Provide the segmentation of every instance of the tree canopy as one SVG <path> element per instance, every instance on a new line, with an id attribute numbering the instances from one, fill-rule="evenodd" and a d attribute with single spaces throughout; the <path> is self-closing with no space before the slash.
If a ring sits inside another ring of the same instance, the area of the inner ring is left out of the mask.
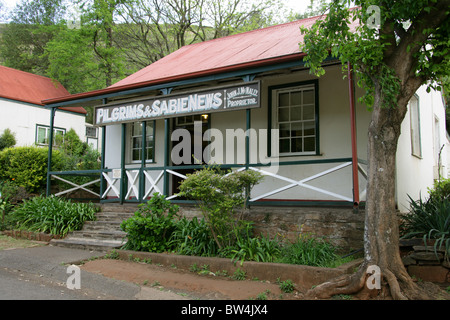
<path id="1" fill-rule="evenodd" d="M 300 47 L 307 55 L 305 59 L 312 73 L 321 76 L 325 71 L 321 64 L 329 55 L 341 61 L 345 72 L 352 71 L 358 80 L 358 85 L 365 90 L 365 94 L 361 99 L 372 112 L 368 132 L 368 145 L 367 196 L 365 208 L 364 261 L 356 274 L 339 278 L 319 286 L 310 292 L 311 296 L 328 297 L 338 293 L 345 294 L 358 292 L 366 288 L 366 276 L 374 266 L 380 269 L 387 288 L 394 299 L 403 299 L 430 298 L 412 280 L 402 263 L 399 252 L 399 233 L 395 202 L 395 182 L 396 154 L 401 125 L 406 114 L 409 100 L 422 85 L 427 85 L 429 89 L 441 90 L 441 83 L 446 84 L 450 69 L 449 47 L 450 41 L 450 0 L 378 0 L 364 1 L 334 0 L 325 5 L 326 14 L 309 29 L 303 28 L 304 42 Z"/>
<path id="2" fill-rule="evenodd" d="M 278 23 L 283 17 L 279 14 L 282 0 L 267 0 L 256 2 L 248 0 L 220 0 L 216 1 L 192 0 L 74 0 L 67 1 L 54 0 L 22 0 L 9 15 L 10 22 L 1 28 L 0 59 L 3 65 L 17 69 L 53 78 L 63 84 L 70 93 L 78 93 L 104 88 L 119 80 L 156 61 L 185 45 L 221 37 L 232 34 L 255 29 Z"/>

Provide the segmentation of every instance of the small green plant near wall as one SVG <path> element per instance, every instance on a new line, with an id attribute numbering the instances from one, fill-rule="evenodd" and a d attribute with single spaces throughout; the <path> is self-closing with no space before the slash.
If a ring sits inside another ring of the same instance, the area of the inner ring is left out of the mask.
<path id="1" fill-rule="evenodd" d="M 242 219 L 249 193 L 254 185 L 258 184 L 263 178 L 261 174 L 251 170 L 236 172 L 232 173 L 217 166 L 209 166 L 190 175 L 180 184 L 180 195 L 196 201 L 211 231 L 212 236 L 220 249 L 234 245 L 242 231 L 246 228 L 245 223 Z"/>
<path id="2" fill-rule="evenodd" d="M 429 195 L 428 199 L 415 201 L 410 197 L 410 213 L 402 215 L 402 221 L 400 225 L 401 236 L 406 239 L 416 237 L 422 238 L 426 244 L 430 240 L 434 240 L 434 250 L 445 248 L 445 259 L 450 260 L 450 179 L 446 179 L 435 184 L 434 188 L 429 190 Z"/>
<path id="3" fill-rule="evenodd" d="M 19 205 L 8 215 L 8 224 L 13 229 L 21 229 L 31 231 L 47 233 L 55 235 L 65 236 L 68 232 L 81 229 L 85 221 L 92 221 L 96 219 L 95 213 L 99 210 L 91 203 L 76 203 L 60 198 L 52 196 L 48 197 L 42 196 L 38 196 L 25 201 Z"/>
<path id="4" fill-rule="evenodd" d="M 130 218 L 122 222 L 121 229 L 127 233 L 127 242 L 124 246 L 124 249 L 138 251 L 159 252 L 172 251 L 175 247 L 175 243 L 169 240 L 177 227 L 176 224 L 179 219 L 178 214 L 179 207 L 170 203 L 163 195 L 156 194 L 145 204 L 141 204 L 138 211 Z"/>

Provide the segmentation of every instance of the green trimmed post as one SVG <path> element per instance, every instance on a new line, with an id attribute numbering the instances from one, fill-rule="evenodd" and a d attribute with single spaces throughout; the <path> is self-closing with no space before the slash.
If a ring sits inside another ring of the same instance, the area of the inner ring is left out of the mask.
<path id="1" fill-rule="evenodd" d="M 52 156 L 53 138 L 54 120 L 56 111 L 56 107 L 52 107 L 51 109 L 50 122 L 50 133 L 48 145 L 48 154 L 47 175 L 47 181 L 46 192 L 46 196 L 50 196 L 51 192 L 51 173 L 50 175 L 51 169 Z"/>

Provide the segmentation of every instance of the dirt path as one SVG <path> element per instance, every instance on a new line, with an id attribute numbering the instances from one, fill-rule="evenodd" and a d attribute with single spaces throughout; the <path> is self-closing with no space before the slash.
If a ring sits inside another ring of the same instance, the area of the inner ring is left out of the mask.
<path id="1" fill-rule="evenodd" d="M 229 277 L 209 275 L 200 275 L 196 273 L 153 264 L 149 264 L 119 260 L 102 259 L 86 262 L 80 269 L 90 272 L 98 273 L 108 277 L 129 282 L 135 283 L 143 287 L 152 287 L 171 291 L 176 293 L 183 297 L 205 300 L 245 300 L 249 299 L 288 300 L 301 299 L 303 294 L 297 291 L 288 294 L 281 291 L 278 284 L 255 280 L 234 280 Z"/>

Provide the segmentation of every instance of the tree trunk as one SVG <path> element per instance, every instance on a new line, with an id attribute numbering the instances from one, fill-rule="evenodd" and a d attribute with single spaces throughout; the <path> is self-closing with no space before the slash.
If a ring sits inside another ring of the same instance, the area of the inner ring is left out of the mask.
<path id="1" fill-rule="evenodd" d="M 351 275 L 345 275 L 322 284 L 311 290 L 306 294 L 306 298 L 329 298 L 337 294 L 353 294 L 363 291 L 369 295 L 385 294 L 388 288 L 392 299 L 423 299 L 427 298 L 408 274 L 401 259 L 399 249 L 399 238 L 398 219 L 395 200 L 396 172 L 396 153 L 401 124 L 407 111 L 407 104 L 405 103 L 397 108 L 383 108 L 382 94 L 381 89 L 376 87 L 374 107 L 368 133 L 368 174 L 367 197 L 365 213 L 364 250 L 364 261 L 357 272 Z M 373 266 L 379 270 L 380 287 L 368 286 L 368 282 L 377 278 L 371 278 Z"/>

